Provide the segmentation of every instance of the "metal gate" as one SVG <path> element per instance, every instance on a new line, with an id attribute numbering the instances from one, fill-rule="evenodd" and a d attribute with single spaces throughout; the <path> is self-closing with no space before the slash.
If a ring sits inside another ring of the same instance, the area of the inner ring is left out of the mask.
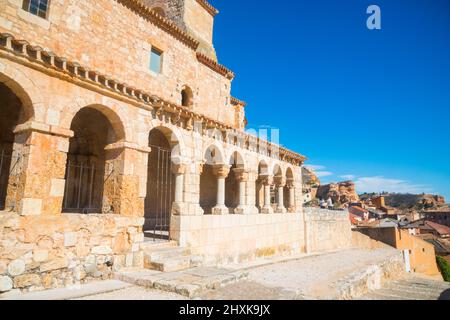
<path id="1" fill-rule="evenodd" d="M 66 180 L 64 197 L 63 202 L 63 212 L 70 213 L 81 213 L 85 214 L 106 212 L 113 213 L 113 208 L 104 208 L 106 203 L 104 194 L 106 182 L 114 178 L 114 169 L 113 164 L 107 163 L 103 166 L 81 162 L 81 163 L 68 160 L 66 168 Z M 117 181 L 113 181 L 112 185 L 115 191 Z"/>
<path id="2" fill-rule="evenodd" d="M 146 221 L 144 229 L 145 236 L 154 240 L 170 240 L 170 223 L 173 198 L 173 177 L 171 165 L 171 150 L 163 148 L 158 146 L 150 145 L 152 152 L 149 159 L 149 185 L 147 197 L 148 204 L 145 214 Z"/>
<path id="3" fill-rule="evenodd" d="M 16 209 L 16 201 L 15 196 L 19 182 L 21 169 L 22 157 L 19 155 L 12 155 L 11 153 L 1 149 L 0 154 L 0 211 L 2 210 L 9 209 L 13 211 Z M 13 196 L 10 204 L 11 208 L 6 208 L 6 201 L 8 186 L 12 188 Z"/>

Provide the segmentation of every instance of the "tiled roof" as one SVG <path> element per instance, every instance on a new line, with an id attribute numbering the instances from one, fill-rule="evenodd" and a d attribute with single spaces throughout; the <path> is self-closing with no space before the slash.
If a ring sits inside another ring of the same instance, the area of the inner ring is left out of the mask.
<path id="1" fill-rule="evenodd" d="M 231 80 L 235 77 L 235 75 L 232 71 L 203 54 L 198 52 L 197 57 L 198 61 L 209 67 L 211 69 Z"/>
<path id="2" fill-rule="evenodd" d="M 436 231 L 441 235 L 449 235 L 450 233 L 450 228 L 446 226 L 442 225 L 429 221 L 425 221 L 425 224 L 430 227 Z"/>
<path id="3" fill-rule="evenodd" d="M 350 210 L 350 208 L 355 210 L 361 213 L 368 213 L 369 211 L 358 206 L 353 206 L 349 208 Z"/>

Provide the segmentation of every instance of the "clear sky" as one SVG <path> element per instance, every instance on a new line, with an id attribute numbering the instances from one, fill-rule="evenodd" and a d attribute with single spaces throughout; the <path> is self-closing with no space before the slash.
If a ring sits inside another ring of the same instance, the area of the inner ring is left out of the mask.
<path id="1" fill-rule="evenodd" d="M 307 165 L 314 166 L 323 182 L 339 181 L 349 179 L 356 181 L 359 192 L 377 192 L 381 191 L 418 193 L 425 192 L 444 194 L 450 203 L 450 0 L 375 0 L 371 1 L 353 0 L 277 0 L 210 0 L 220 11 L 215 23 L 215 45 L 220 62 L 238 74 L 233 83 L 232 95 L 249 103 L 246 109 L 250 129 L 265 126 L 279 128 L 281 144 L 308 157 Z M 367 7 L 374 4 L 381 8 L 382 30 L 370 30 L 366 27 Z"/>

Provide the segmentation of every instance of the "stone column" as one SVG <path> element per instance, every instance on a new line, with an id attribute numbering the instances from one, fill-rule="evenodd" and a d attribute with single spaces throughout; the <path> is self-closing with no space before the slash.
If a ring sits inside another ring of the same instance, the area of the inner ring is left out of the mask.
<path id="1" fill-rule="evenodd" d="M 174 202 L 172 206 L 172 215 L 183 215 L 187 214 L 185 206 L 183 194 L 184 192 L 184 178 L 186 171 L 186 165 L 182 164 L 172 164 L 172 171 L 175 176 L 175 195 Z"/>
<path id="2" fill-rule="evenodd" d="M 264 195 L 264 206 L 261 211 L 261 213 L 266 214 L 274 214 L 273 209 L 271 205 L 271 198 L 270 189 L 273 184 L 273 177 L 271 176 L 265 176 L 267 177 L 263 177 Z"/>
<path id="3" fill-rule="evenodd" d="M 56 126 L 31 121 L 14 128 L 15 138 L 12 164 L 8 185 L 6 204 L 6 209 L 15 211 L 22 215 L 56 215 L 61 214 L 64 194 L 66 163 L 69 146 L 69 138 L 73 136 L 73 131 Z"/>
<path id="4" fill-rule="evenodd" d="M 293 213 L 297 212 L 296 211 L 295 198 L 295 187 L 293 181 L 288 181 L 287 185 L 289 189 L 289 205 L 288 212 Z"/>
<path id="5" fill-rule="evenodd" d="M 212 215 L 222 215 L 229 214 L 229 209 L 225 205 L 225 180 L 228 175 L 230 171 L 230 166 L 226 165 L 214 165 L 213 168 L 214 175 L 217 177 L 217 196 L 216 200 L 217 204 L 212 210 Z"/>
<path id="6" fill-rule="evenodd" d="M 276 213 L 286 213 L 287 211 L 284 205 L 284 188 L 286 184 L 286 180 L 282 178 L 278 178 L 277 181 L 277 206 Z"/>
<path id="7" fill-rule="evenodd" d="M 247 207 L 246 199 L 245 195 L 246 191 L 246 185 L 248 181 L 248 174 L 249 173 L 245 172 L 244 168 L 236 168 L 232 170 L 235 175 L 236 179 L 238 183 L 239 197 L 239 201 L 238 206 L 235 210 L 235 214 L 249 214 Z"/>

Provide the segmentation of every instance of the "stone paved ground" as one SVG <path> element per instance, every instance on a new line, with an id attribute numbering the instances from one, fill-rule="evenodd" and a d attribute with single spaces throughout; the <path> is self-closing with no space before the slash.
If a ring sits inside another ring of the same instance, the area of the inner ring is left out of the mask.
<path id="1" fill-rule="evenodd" d="M 330 294 L 334 293 L 341 279 L 351 273 L 359 271 L 388 257 L 397 254 L 397 251 L 390 249 L 381 249 L 369 251 L 356 249 L 306 257 L 296 260 L 276 263 L 259 267 L 253 267 L 247 270 L 249 274 L 248 279 L 214 290 L 208 290 L 199 295 L 196 299 L 247 299 L 251 300 L 272 299 L 304 299 L 331 298 Z M 113 292 L 90 296 L 82 299 L 134 299 L 138 300 L 167 299 L 185 299 L 180 295 L 134 286 L 128 288 Z"/>
<path id="2" fill-rule="evenodd" d="M 229 300 L 238 299 L 331 299 L 336 293 L 337 288 L 342 284 L 338 281 L 350 274 L 364 269 L 392 255 L 397 255 L 397 251 L 387 248 L 388 249 L 366 250 L 356 249 L 302 258 L 298 260 L 275 264 L 249 270 L 249 275 L 246 281 L 230 285 L 201 295 L 202 299 L 225 299 Z"/>

